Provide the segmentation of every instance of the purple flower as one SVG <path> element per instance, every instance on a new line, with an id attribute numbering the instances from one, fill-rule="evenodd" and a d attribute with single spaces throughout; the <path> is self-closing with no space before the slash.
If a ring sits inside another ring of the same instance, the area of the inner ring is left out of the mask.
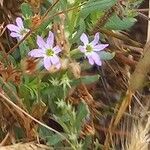
<path id="1" fill-rule="evenodd" d="M 80 38 L 80 39 L 83 43 L 85 45 L 81 46 L 78 47 L 82 53 L 84 53 L 86 57 L 87 57 L 90 64 L 93 65 L 94 63 L 100 66 L 102 65 L 102 63 L 99 56 L 97 52 L 102 50 L 108 46 L 108 44 L 100 44 L 99 41 L 99 33 L 96 33 L 93 41 L 91 42 L 89 42 L 87 35 L 84 33 L 83 33 Z"/>
<path id="2" fill-rule="evenodd" d="M 44 67 L 45 67 L 48 71 L 53 64 L 57 69 L 59 69 L 61 65 L 60 62 L 58 55 L 57 57 L 58 53 L 62 50 L 58 47 L 60 46 L 57 46 L 53 47 L 54 43 L 54 34 L 51 32 L 49 32 L 49 35 L 45 42 L 43 38 L 39 36 L 37 36 L 37 44 L 39 48 L 38 49 L 34 49 L 28 53 L 29 56 L 37 58 L 43 58 Z"/>
<path id="3" fill-rule="evenodd" d="M 24 28 L 23 22 L 21 18 L 19 17 L 16 18 L 16 23 L 17 25 L 12 24 L 8 24 L 7 27 L 11 32 L 10 36 L 21 40 L 27 33 L 28 32 L 31 30 Z"/>

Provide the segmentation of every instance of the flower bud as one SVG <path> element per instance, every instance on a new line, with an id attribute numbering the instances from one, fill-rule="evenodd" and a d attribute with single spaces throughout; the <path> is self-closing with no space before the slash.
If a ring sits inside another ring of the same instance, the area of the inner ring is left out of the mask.
<path id="1" fill-rule="evenodd" d="M 70 64 L 69 63 L 69 68 L 72 73 L 73 73 L 74 77 L 78 79 L 79 77 L 80 79 L 81 72 L 81 68 L 79 64 L 80 63 L 74 62 Z"/>
<path id="2" fill-rule="evenodd" d="M 65 58 L 63 59 L 61 59 L 61 68 L 62 70 L 66 70 L 68 68 L 69 64 L 69 59 Z"/>

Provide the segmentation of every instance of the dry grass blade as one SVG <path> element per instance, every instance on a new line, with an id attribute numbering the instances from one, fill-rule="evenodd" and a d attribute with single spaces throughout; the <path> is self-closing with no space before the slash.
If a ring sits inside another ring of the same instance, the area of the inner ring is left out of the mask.
<path id="1" fill-rule="evenodd" d="M 116 126 L 119 122 L 123 115 L 123 114 L 129 105 L 131 101 L 132 97 L 132 96 L 135 92 L 137 90 L 143 87 L 143 83 L 147 75 L 147 74 L 150 70 L 150 58 L 149 60 L 150 56 L 150 40 L 146 45 L 144 49 L 144 53 L 143 57 L 138 63 L 134 72 L 131 77 L 130 82 L 129 88 L 127 89 L 129 89 L 124 100 L 123 101 L 120 107 L 115 120 L 114 122 L 114 126 Z"/>
<path id="2" fill-rule="evenodd" d="M 148 21 L 148 25 L 147 34 L 147 43 L 150 39 L 150 21 Z M 150 0 L 149 1 L 149 5 L 148 14 L 148 18 L 150 18 Z"/>
<path id="3" fill-rule="evenodd" d="M 150 137 L 149 133 L 150 129 L 150 115 L 149 118 L 148 118 L 145 126 L 144 127 L 140 121 L 139 121 L 137 126 L 135 126 L 135 123 L 131 133 L 131 138 L 127 140 L 130 142 L 128 142 L 126 150 L 146 150 L 150 149 L 148 147 L 150 141 Z"/>
<path id="4" fill-rule="evenodd" d="M 123 115 L 126 110 L 126 109 L 130 104 L 132 98 L 132 94 L 131 91 L 127 91 L 125 98 L 123 100 L 118 112 L 113 124 L 114 127 L 116 127 Z"/>
<path id="5" fill-rule="evenodd" d="M 145 45 L 144 49 L 144 53 L 143 57 L 139 62 L 137 65 L 135 70 L 131 77 L 130 82 L 130 86 L 129 88 L 134 92 L 139 89 L 143 87 L 143 83 L 147 75 L 150 70 L 150 41 Z"/>

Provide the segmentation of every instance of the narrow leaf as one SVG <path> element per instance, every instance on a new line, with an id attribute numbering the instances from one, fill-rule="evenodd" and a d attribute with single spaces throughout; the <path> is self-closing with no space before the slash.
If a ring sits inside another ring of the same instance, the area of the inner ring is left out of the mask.
<path id="1" fill-rule="evenodd" d="M 23 3 L 21 6 L 21 10 L 24 17 L 25 15 L 25 19 L 26 18 L 33 16 L 32 10 L 30 5 L 26 3 Z"/>
<path id="2" fill-rule="evenodd" d="M 78 107 L 77 109 L 77 113 L 76 126 L 78 132 L 79 132 L 81 128 L 81 124 L 82 125 L 84 120 L 87 116 L 89 113 L 89 111 L 87 105 L 83 102 L 81 102 Z"/>

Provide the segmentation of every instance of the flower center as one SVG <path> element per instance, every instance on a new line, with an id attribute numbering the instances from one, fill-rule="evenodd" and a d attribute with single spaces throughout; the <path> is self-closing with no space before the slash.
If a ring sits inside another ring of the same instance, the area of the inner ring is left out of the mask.
<path id="1" fill-rule="evenodd" d="M 20 33 L 23 37 L 27 32 L 27 30 L 23 29 L 20 31 Z"/>
<path id="2" fill-rule="evenodd" d="M 54 53 L 52 49 L 47 49 L 46 54 L 48 56 L 53 56 Z"/>
<path id="3" fill-rule="evenodd" d="M 87 52 L 92 52 L 93 49 L 91 45 L 87 45 L 86 48 Z"/>

